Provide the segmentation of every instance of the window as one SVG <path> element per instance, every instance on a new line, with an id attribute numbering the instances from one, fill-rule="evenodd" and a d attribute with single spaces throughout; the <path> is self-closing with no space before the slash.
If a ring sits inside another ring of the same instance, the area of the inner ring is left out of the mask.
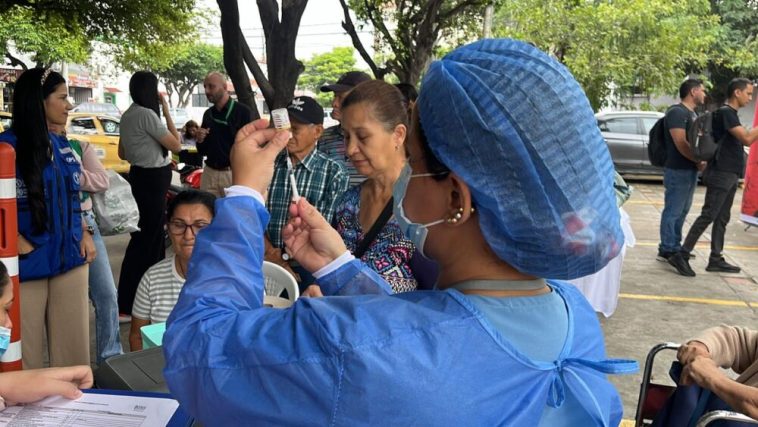
<path id="1" fill-rule="evenodd" d="M 119 122 L 110 119 L 104 118 L 100 118 L 101 124 L 106 135 L 119 135 Z"/>
<path id="2" fill-rule="evenodd" d="M 650 131 L 655 124 L 659 119 L 654 117 L 642 117 L 641 120 L 642 120 L 643 130 L 645 135 L 649 135 Z"/>
<path id="3" fill-rule="evenodd" d="M 638 134 L 637 119 L 634 117 L 626 118 L 610 118 L 599 121 L 599 126 L 601 131 L 615 133 Z"/>
<path id="4" fill-rule="evenodd" d="M 97 133 L 96 127 L 93 119 L 89 118 L 78 118 L 72 120 L 67 132 L 71 134 L 89 135 L 93 135 Z"/>

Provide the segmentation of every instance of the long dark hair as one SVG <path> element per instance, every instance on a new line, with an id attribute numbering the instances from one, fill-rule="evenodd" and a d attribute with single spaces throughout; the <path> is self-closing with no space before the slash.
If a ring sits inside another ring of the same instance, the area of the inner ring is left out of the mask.
<path id="1" fill-rule="evenodd" d="M 5 287 L 10 283 L 10 279 L 8 273 L 8 271 L 5 265 L 1 260 L 0 262 L 0 293 L 1 295 L 4 291 Z"/>
<path id="2" fill-rule="evenodd" d="M 17 156 L 16 163 L 27 190 L 27 198 L 30 208 L 33 231 L 37 233 L 45 232 L 48 217 L 45 199 L 43 179 L 43 170 L 53 153 L 50 142 L 44 106 L 44 99 L 54 92 L 60 84 L 65 84 L 65 80 L 59 73 L 41 68 L 34 68 L 24 72 L 16 82 L 13 97 L 13 118 L 12 129 L 17 138 L 16 152 Z"/>
<path id="3" fill-rule="evenodd" d="M 160 110 L 158 88 L 158 79 L 154 73 L 147 71 L 139 71 L 134 73 L 130 80 L 129 87 L 131 98 L 136 104 L 154 111 L 160 118 Z"/>

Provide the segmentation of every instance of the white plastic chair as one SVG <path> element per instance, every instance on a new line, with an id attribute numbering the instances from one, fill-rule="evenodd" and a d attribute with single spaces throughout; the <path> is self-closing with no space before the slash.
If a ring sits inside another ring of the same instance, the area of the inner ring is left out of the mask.
<path id="1" fill-rule="evenodd" d="M 262 270 L 265 282 L 264 287 L 264 294 L 270 296 L 281 297 L 285 289 L 287 291 L 288 299 L 293 302 L 299 297 L 299 290 L 297 282 L 293 275 L 282 267 L 271 262 L 264 261 Z"/>
<path id="2" fill-rule="evenodd" d="M 718 420 L 740 421 L 741 423 L 750 424 L 758 424 L 758 421 L 743 414 L 738 413 L 730 411 L 719 410 L 717 411 L 713 411 L 705 414 L 698 420 L 697 427 L 703 427 L 708 425 L 712 422 Z"/>

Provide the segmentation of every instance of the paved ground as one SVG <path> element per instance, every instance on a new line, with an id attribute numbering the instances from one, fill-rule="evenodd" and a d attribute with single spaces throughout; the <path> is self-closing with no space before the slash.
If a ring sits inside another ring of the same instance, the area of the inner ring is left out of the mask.
<path id="1" fill-rule="evenodd" d="M 663 188 L 660 181 L 632 181 L 635 191 L 631 199 L 624 207 L 631 217 L 638 244 L 627 252 L 622 277 L 621 296 L 617 310 L 612 317 L 602 320 L 609 356 L 636 359 L 642 366 L 646 354 L 654 344 L 665 341 L 683 341 L 699 330 L 722 323 L 756 326 L 758 303 L 758 229 L 745 230 L 745 226 L 737 220 L 742 190 L 738 192 L 732 214 L 733 221 L 728 228 L 726 255 L 728 261 L 742 266 L 742 274 L 717 274 L 705 272 L 710 234 L 706 233 L 696 249 L 697 258 L 691 262 L 698 277 L 687 278 L 677 275 L 671 267 L 655 260 L 657 249 L 660 213 L 663 207 Z M 641 374 L 613 378 L 624 400 L 625 418 L 634 418 Z M 118 277 L 122 256 L 128 239 L 123 236 L 105 238 L 115 277 Z M 685 233 L 699 212 L 703 202 L 704 187 L 698 187 L 692 211 L 685 226 Z M 662 358 L 656 373 L 657 378 L 665 380 L 668 362 L 673 354 Z M 128 325 L 122 325 L 122 340 L 127 349 Z"/>

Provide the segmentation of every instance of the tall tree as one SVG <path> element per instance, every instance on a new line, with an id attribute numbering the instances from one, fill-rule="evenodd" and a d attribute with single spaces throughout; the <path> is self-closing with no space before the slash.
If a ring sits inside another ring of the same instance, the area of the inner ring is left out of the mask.
<path id="1" fill-rule="evenodd" d="M 758 2 L 751 0 L 710 0 L 711 11 L 720 17 L 721 25 L 721 30 L 714 48 L 715 52 L 708 64 L 708 70 L 713 87 L 710 92 L 712 100 L 715 104 L 722 104 L 726 97 L 726 86 L 732 78 L 740 76 L 752 78 L 758 78 Z"/>
<path id="2" fill-rule="evenodd" d="M 195 0 L 12 0 L 0 2 L 3 6 L 0 15 L 4 27 L 7 20 L 18 22 L 20 18 L 26 19 L 26 31 L 15 31 L 0 39 L 0 50 L 4 53 L 9 51 L 8 46 L 12 44 L 36 58 L 37 62 L 48 63 L 61 60 L 83 62 L 89 51 L 82 48 L 82 44 L 95 40 L 121 47 L 145 46 L 159 42 L 166 43 L 181 39 L 192 31 L 191 21 L 194 15 Z"/>
<path id="3" fill-rule="evenodd" d="M 206 74 L 211 71 L 223 70 L 223 56 L 221 47 L 200 43 L 184 46 L 178 53 L 176 58 L 171 65 L 163 69 L 156 70 L 160 79 L 165 85 L 169 98 L 175 93 L 178 98 L 178 107 L 187 107 L 195 87 L 202 82 Z"/>
<path id="4" fill-rule="evenodd" d="M 653 94 L 672 93 L 689 72 L 704 70 L 719 32 L 718 18 L 710 13 L 708 0 L 618 0 L 611 2 L 580 2 L 573 0 L 510 0 L 498 12 L 494 26 L 496 35 L 526 39 L 553 55 L 568 67 L 583 87 L 593 107 L 597 109 L 606 104 L 613 88 L 622 95 L 637 92 Z"/>
<path id="5" fill-rule="evenodd" d="M 311 59 L 304 64 L 305 68 L 299 79 L 299 86 L 317 93 L 317 100 L 324 106 L 329 106 L 331 101 L 331 94 L 320 92 L 320 87 L 325 84 L 334 83 L 344 73 L 355 69 L 354 49 L 351 47 L 335 47 L 329 52 L 313 55 Z"/>
<path id="6" fill-rule="evenodd" d="M 263 73 L 258 61 L 251 51 L 239 26 L 239 12 L 237 0 L 217 0 L 221 14 L 221 29 L 224 47 L 224 61 L 225 67 L 234 85 L 239 100 L 251 108 L 255 116 L 260 116 L 253 95 L 247 72 L 249 68 L 270 109 L 274 109 L 286 106 L 291 99 L 299 76 L 304 69 L 303 63 L 295 58 L 295 46 L 301 18 L 307 4 L 307 0 L 283 0 L 280 8 L 278 0 L 257 0 L 258 10 L 264 33 L 266 52 L 267 75 Z"/>
<path id="7" fill-rule="evenodd" d="M 350 36 L 354 45 L 377 79 L 382 79 L 389 73 L 395 74 L 400 81 L 417 84 L 420 77 L 432 59 L 438 43 L 443 39 L 451 39 L 454 45 L 470 38 L 481 29 L 482 16 L 485 5 L 495 3 L 500 4 L 499 0 L 340 0 L 343 9 L 344 19 L 341 25 Z M 355 13 L 361 27 L 367 24 L 373 26 L 379 50 L 387 52 L 386 61 L 378 65 L 368 52 L 358 36 L 358 32 L 350 14 L 351 10 Z"/>

